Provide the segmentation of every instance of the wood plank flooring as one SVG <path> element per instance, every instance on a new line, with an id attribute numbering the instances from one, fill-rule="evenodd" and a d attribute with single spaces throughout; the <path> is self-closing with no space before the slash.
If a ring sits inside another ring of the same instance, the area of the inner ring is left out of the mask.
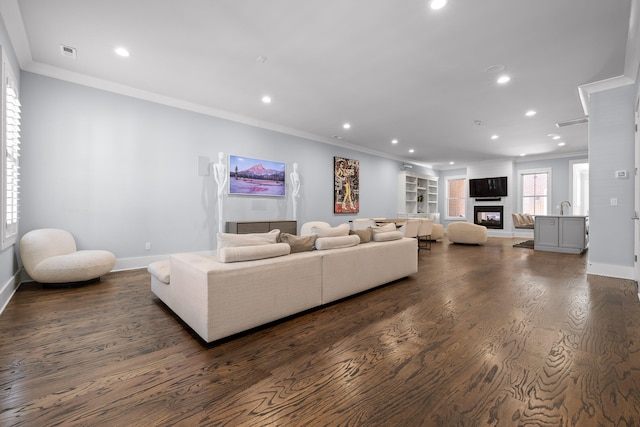
<path id="1" fill-rule="evenodd" d="M 0 318 L 0 426 L 10 426 L 552 426 L 640 426 L 640 306 L 634 281 L 585 275 L 587 256 L 547 253 L 511 247 L 521 239 L 490 238 L 485 246 L 450 245 L 447 241 L 434 243 L 431 251 L 419 251 L 419 273 L 352 298 L 210 345 L 204 344 L 152 294 L 146 270 L 112 273 L 98 283 L 78 288 L 44 289 L 38 284 L 23 284 Z"/>

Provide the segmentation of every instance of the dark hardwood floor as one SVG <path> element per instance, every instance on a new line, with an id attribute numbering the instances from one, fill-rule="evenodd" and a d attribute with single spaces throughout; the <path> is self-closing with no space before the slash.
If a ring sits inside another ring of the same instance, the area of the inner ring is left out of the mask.
<path id="1" fill-rule="evenodd" d="M 640 308 L 635 281 L 585 275 L 587 256 L 536 252 L 511 246 L 522 239 L 490 238 L 485 247 L 433 243 L 431 251 L 420 251 L 418 274 L 369 292 L 211 345 L 204 344 L 152 294 L 146 270 L 112 273 L 98 283 L 77 288 L 45 289 L 36 284 L 23 284 L 0 318 L 0 426 L 145 426 L 202 425 L 263 426 L 640 426 Z"/>

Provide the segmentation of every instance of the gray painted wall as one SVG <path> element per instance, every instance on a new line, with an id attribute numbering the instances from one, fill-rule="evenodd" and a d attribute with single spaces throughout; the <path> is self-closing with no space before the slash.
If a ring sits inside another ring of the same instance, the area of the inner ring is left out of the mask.
<path id="1" fill-rule="evenodd" d="M 207 156 L 215 164 L 218 152 L 286 162 L 288 174 L 294 162 L 298 163 L 302 187 L 298 213 L 299 225 L 306 221 L 321 220 L 337 225 L 356 216 L 333 214 L 333 156 L 342 156 L 360 160 L 360 216 L 394 217 L 396 213 L 397 179 L 400 162 L 275 132 L 136 99 L 25 72 L 22 76 L 21 98 L 23 103 L 21 233 L 35 228 L 56 227 L 67 229 L 76 237 L 80 248 L 100 248 L 113 251 L 119 260 L 170 254 L 176 252 L 214 250 L 217 230 L 216 186 L 213 176 L 198 176 L 198 156 Z M 230 196 L 225 201 L 225 220 L 292 219 L 290 198 Z M 151 251 L 145 251 L 145 242 L 151 242 Z M 146 266 L 146 258 L 136 263 Z"/>
<path id="2" fill-rule="evenodd" d="M 561 202 L 567 200 L 571 201 L 571 190 L 570 186 L 572 170 L 571 169 L 571 162 L 577 160 L 587 160 L 586 156 L 576 156 L 574 157 L 566 157 L 554 159 L 550 159 L 527 161 L 521 161 L 514 164 L 514 183 L 513 190 L 515 195 L 513 209 L 514 212 L 518 212 L 518 198 L 519 198 L 517 181 L 518 177 L 518 173 L 523 170 L 551 168 L 552 180 L 551 196 L 549 214 L 559 214 L 560 210 L 559 206 Z M 571 210 L 567 211 L 570 215 Z"/>
<path id="3" fill-rule="evenodd" d="M 607 273 L 607 265 L 626 267 L 632 274 L 634 251 L 633 213 L 634 207 L 634 184 L 632 176 L 626 179 L 615 179 L 615 170 L 626 170 L 631 176 L 634 170 L 634 104 L 636 89 L 635 84 L 591 94 L 589 105 L 590 120 L 589 129 L 590 189 L 590 245 L 589 254 L 590 272 L 600 274 Z M 614 207 L 610 205 L 610 198 L 617 198 L 618 206 Z"/>
<path id="4" fill-rule="evenodd" d="M 510 192 L 509 201 L 509 205 L 505 206 L 505 231 L 511 231 L 512 223 L 510 217 L 511 212 L 518 212 L 518 200 L 520 196 L 518 192 L 518 173 L 522 170 L 549 168 L 552 170 L 552 189 L 550 214 L 555 214 L 559 213 L 559 205 L 562 200 L 571 200 L 570 193 L 571 161 L 576 160 L 586 160 L 586 156 L 574 156 L 551 159 L 542 159 L 527 161 L 518 161 L 513 164 L 513 171 L 509 176 L 510 181 L 509 188 Z M 464 176 L 468 178 L 467 168 L 460 168 L 456 169 L 444 170 L 440 172 L 440 184 L 439 193 L 442 223 L 446 225 L 452 221 L 445 220 L 446 189 L 445 187 L 447 177 L 456 176 Z M 489 172 L 484 174 L 488 176 L 501 175 L 501 170 L 495 173 Z M 472 198 L 467 200 L 468 208 L 474 204 Z M 468 216 L 466 220 L 470 222 L 474 219 Z"/>

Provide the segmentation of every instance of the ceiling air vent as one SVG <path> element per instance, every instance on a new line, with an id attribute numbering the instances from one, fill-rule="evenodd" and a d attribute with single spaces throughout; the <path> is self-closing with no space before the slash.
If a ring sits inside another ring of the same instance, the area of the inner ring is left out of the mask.
<path id="1" fill-rule="evenodd" d="M 63 56 L 68 57 L 74 59 L 76 59 L 76 49 L 72 47 L 60 44 L 60 51 L 62 55 Z"/>
<path id="2" fill-rule="evenodd" d="M 576 125 L 581 124 L 588 123 L 588 117 L 582 117 L 584 118 L 580 118 L 561 122 L 557 122 L 556 125 L 558 128 Z"/>

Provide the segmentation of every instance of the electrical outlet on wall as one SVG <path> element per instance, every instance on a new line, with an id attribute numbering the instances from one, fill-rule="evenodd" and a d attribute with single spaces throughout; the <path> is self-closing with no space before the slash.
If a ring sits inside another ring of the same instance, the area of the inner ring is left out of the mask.
<path id="1" fill-rule="evenodd" d="M 151 248 L 151 244 L 150 242 L 146 242 L 145 245 L 145 250 L 149 251 Z"/>

